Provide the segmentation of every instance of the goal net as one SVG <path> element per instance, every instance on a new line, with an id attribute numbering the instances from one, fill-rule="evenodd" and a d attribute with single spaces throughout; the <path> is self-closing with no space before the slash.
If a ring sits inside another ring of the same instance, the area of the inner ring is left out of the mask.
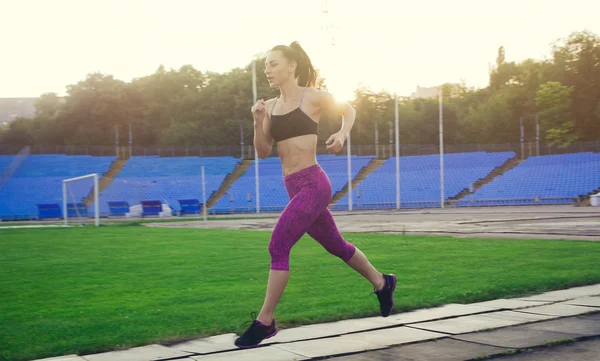
<path id="1" fill-rule="evenodd" d="M 87 219 L 94 218 L 96 227 L 100 225 L 98 174 L 92 174 L 63 180 L 62 188 L 63 194 L 63 201 L 62 208 L 64 223 L 65 227 L 71 223 L 86 223 Z"/>

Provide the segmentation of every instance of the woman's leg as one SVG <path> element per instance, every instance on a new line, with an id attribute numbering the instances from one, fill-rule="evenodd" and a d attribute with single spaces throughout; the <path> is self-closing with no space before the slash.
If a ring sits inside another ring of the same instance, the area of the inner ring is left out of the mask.
<path id="1" fill-rule="evenodd" d="M 299 239 L 305 234 L 307 230 L 315 221 L 326 204 L 323 200 L 321 185 L 305 186 L 293 196 L 280 217 L 273 231 L 269 245 L 269 250 L 271 258 L 271 264 L 270 271 L 265 299 L 257 320 L 266 325 L 271 324 L 276 306 L 280 300 L 289 278 L 289 256 L 292 248 Z"/>
<path id="2" fill-rule="evenodd" d="M 396 276 L 393 274 L 381 274 L 374 268 L 363 253 L 353 245 L 344 240 L 340 234 L 331 214 L 327 208 L 320 215 L 307 232 L 327 250 L 331 253 L 339 257 L 355 270 L 367 279 L 373 286 L 380 305 L 380 315 L 387 318 L 392 312 L 394 305 L 394 293 L 396 285 Z"/>
<path id="3" fill-rule="evenodd" d="M 343 238 L 340 233 L 329 209 L 325 208 L 310 227 L 307 232 L 310 236 L 320 243 L 328 252 L 340 258 L 369 281 L 374 286 L 375 290 L 379 290 L 385 286 L 385 281 L 383 276 L 368 260 L 364 253 Z"/>
<path id="4" fill-rule="evenodd" d="M 364 253 L 360 249 L 356 249 L 356 251 L 352 258 L 346 263 L 368 280 L 373 286 L 375 290 L 381 290 L 385 285 L 385 280 L 382 274 L 378 271 L 375 268 L 368 260 Z"/>
<path id="5" fill-rule="evenodd" d="M 263 305 L 257 318 L 257 320 L 265 325 L 270 325 L 274 317 L 274 312 L 277 305 L 280 300 L 289 278 L 289 271 L 281 270 L 275 270 L 271 269 L 269 275 L 266 293 Z"/>

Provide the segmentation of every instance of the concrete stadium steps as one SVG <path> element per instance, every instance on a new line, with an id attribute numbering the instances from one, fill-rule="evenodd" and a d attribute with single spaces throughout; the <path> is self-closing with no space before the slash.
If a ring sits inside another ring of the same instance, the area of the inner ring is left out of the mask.
<path id="1" fill-rule="evenodd" d="M 478 180 L 474 183 L 474 191 L 478 190 L 486 184 L 490 182 L 495 178 L 500 176 L 506 172 L 516 167 L 522 160 L 515 156 L 507 160 L 500 166 L 495 168 L 485 177 Z M 449 203 L 452 203 L 452 201 L 457 201 L 471 194 L 468 187 L 462 190 L 456 196 L 448 198 Z"/>
<path id="2" fill-rule="evenodd" d="M 122 159 L 118 159 L 111 164 L 109 170 L 103 174 L 99 181 L 98 188 L 99 186 L 99 195 L 111 184 L 114 179 L 123 169 L 127 160 Z M 93 203 L 94 195 L 93 187 L 90 192 L 83 202 L 88 207 Z"/>
<path id="3" fill-rule="evenodd" d="M 206 206 L 208 210 L 215 205 L 219 199 L 223 197 L 234 182 L 242 176 L 248 169 L 252 164 L 253 160 L 244 160 L 238 164 L 232 173 L 227 176 L 217 192 L 213 193 L 207 201 Z"/>
<path id="4" fill-rule="evenodd" d="M 352 189 L 355 189 L 358 184 L 363 180 L 370 174 L 382 165 L 384 164 L 385 160 L 381 159 L 373 159 L 369 164 L 361 169 L 357 175 L 352 181 Z M 348 192 L 348 184 L 346 184 L 339 192 L 335 193 L 331 200 L 330 205 L 335 205 L 336 202 L 344 197 Z"/>

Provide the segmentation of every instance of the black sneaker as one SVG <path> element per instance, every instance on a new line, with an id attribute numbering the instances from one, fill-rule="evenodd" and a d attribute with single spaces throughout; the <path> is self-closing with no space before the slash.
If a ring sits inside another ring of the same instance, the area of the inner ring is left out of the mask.
<path id="1" fill-rule="evenodd" d="M 258 346 L 263 340 L 270 338 L 274 336 L 278 333 L 278 329 L 275 325 L 275 320 L 273 320 L 271 325 L 265 325 L 260 322 L 256 320 L 255 311 L 252 314 L 253 319 L 252 323 L 246 331 L 239 337 L 235 341 L 235 345 L 240 348 L 250 348 Z"/>
<path id="2" fill-rule="evenodd" d="M 384 274 L 385 286 L 381 290 L 373 292 L 377 295 L 380 305 L 380 313 L 382 317 L 388 317 L 392 312 L 394 304 L 394 292 L 396 285 L 396 276 L 393 274 Z"/>

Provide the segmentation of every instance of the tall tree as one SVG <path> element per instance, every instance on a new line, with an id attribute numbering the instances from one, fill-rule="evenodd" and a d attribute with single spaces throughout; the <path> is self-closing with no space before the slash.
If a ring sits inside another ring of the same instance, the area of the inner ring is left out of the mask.
<path id="1" fill-rule="evenodd" d="M 35 102 L 36 116 L 40 116 L 46 118 L 54 118 L 57 114 L 62 106 L 62 102 L 56 93 L 51 92 L 42 94 Z"/>
<path id="2" fill-rule="evenodd" d="M 558 82 L 549 82 L 542 85 L 538 91 L 536 97 L 536 101 L 541 119 L 541 123 L 545 130 L 545 139 L 551 144 L 567 145 L 577 140 L 579 136 L 574 131 L 575 123 L 572 119 L 571 106 L 571 95 L 574 88 L 565 86 Z"/>
<path id="3" fill-rule="evenodd" d="M 36 114 L 32 119 L 18 118 L 5 128 L 0 139 L 0 143 L 18 146 L 40 144 L 44 145 L 63 144 L 112 145 L 114 141 L 114 127 L 119 126 L 120 144 L 126 144 L 128 125 L 133 126 L 134 145 L 157 146 L 233 145 L 239 143 L 241 126 L 246 144 L 251 145 L 253 131 L 250 110 L 252 103 L 252 65 L 248 64 L 224 73 L 202 72 L 188 64 L 173 70 L 160 65 L 154 73 L 126 82 L 115 79 L 110 75 L 93 73 L 78 83 L 68 86 L 67 96 L 61 99 L 52 93 L 43 94 L 36 103 Z M 482 89 L 468 89 L 464 84 L 457 86 L 444 85 L 444 138 L 447 143 L 516 143 L 519 138 L 519 117 L 524 119 L 526 141 L 533 140 L 536 114 L 542 115 L 542 130 L 552 141 L 563 143 L 578 140 L 600 140 L 600 37 L 590 32 L 575 32 L 565 39 L 560 39 L 552 48 L 552 58 L 540 61 L 529 59 L 519 62 L 508 62 L 505 47 L 498 48 L 495 66 L 490 73 L 488 86 Z M 388 129 L 394 120 L 394 101 L 391 94 L 358 87 L 352 103 L 358 113 L 352 136 L 352 144 L 374 144 L 374 130 L 378 128 L 380 144 L 390 141 Z M 438 108 L 437 97 L 427 99 L 399 99 L 399 138 L 402 144 L 438 144 Z M 267 100 L 280 93 L 269 86 L 264 75 L 265 57 L 256 62 L 258 98 Z M 323 140 L 340 128 L 341 116 L 324 112 L 321 121 L 319 139 Z M 326 89 L 325 80 L 318 76 L 317 88 Z"/>
<path id="4" fill-rule="evenodd" d="M 575 128 L 583 140 L 597 140 L 600 133 L 599 101 L 600 97 L 600 37 L 588 31 L 572 33 L 568 38 L 559 40 L 553 47 L 553 57 L 554 63 L 553 70 L 554 80 L 573 88 L 572 95 L 572 115 L 575 122 Z"/>

